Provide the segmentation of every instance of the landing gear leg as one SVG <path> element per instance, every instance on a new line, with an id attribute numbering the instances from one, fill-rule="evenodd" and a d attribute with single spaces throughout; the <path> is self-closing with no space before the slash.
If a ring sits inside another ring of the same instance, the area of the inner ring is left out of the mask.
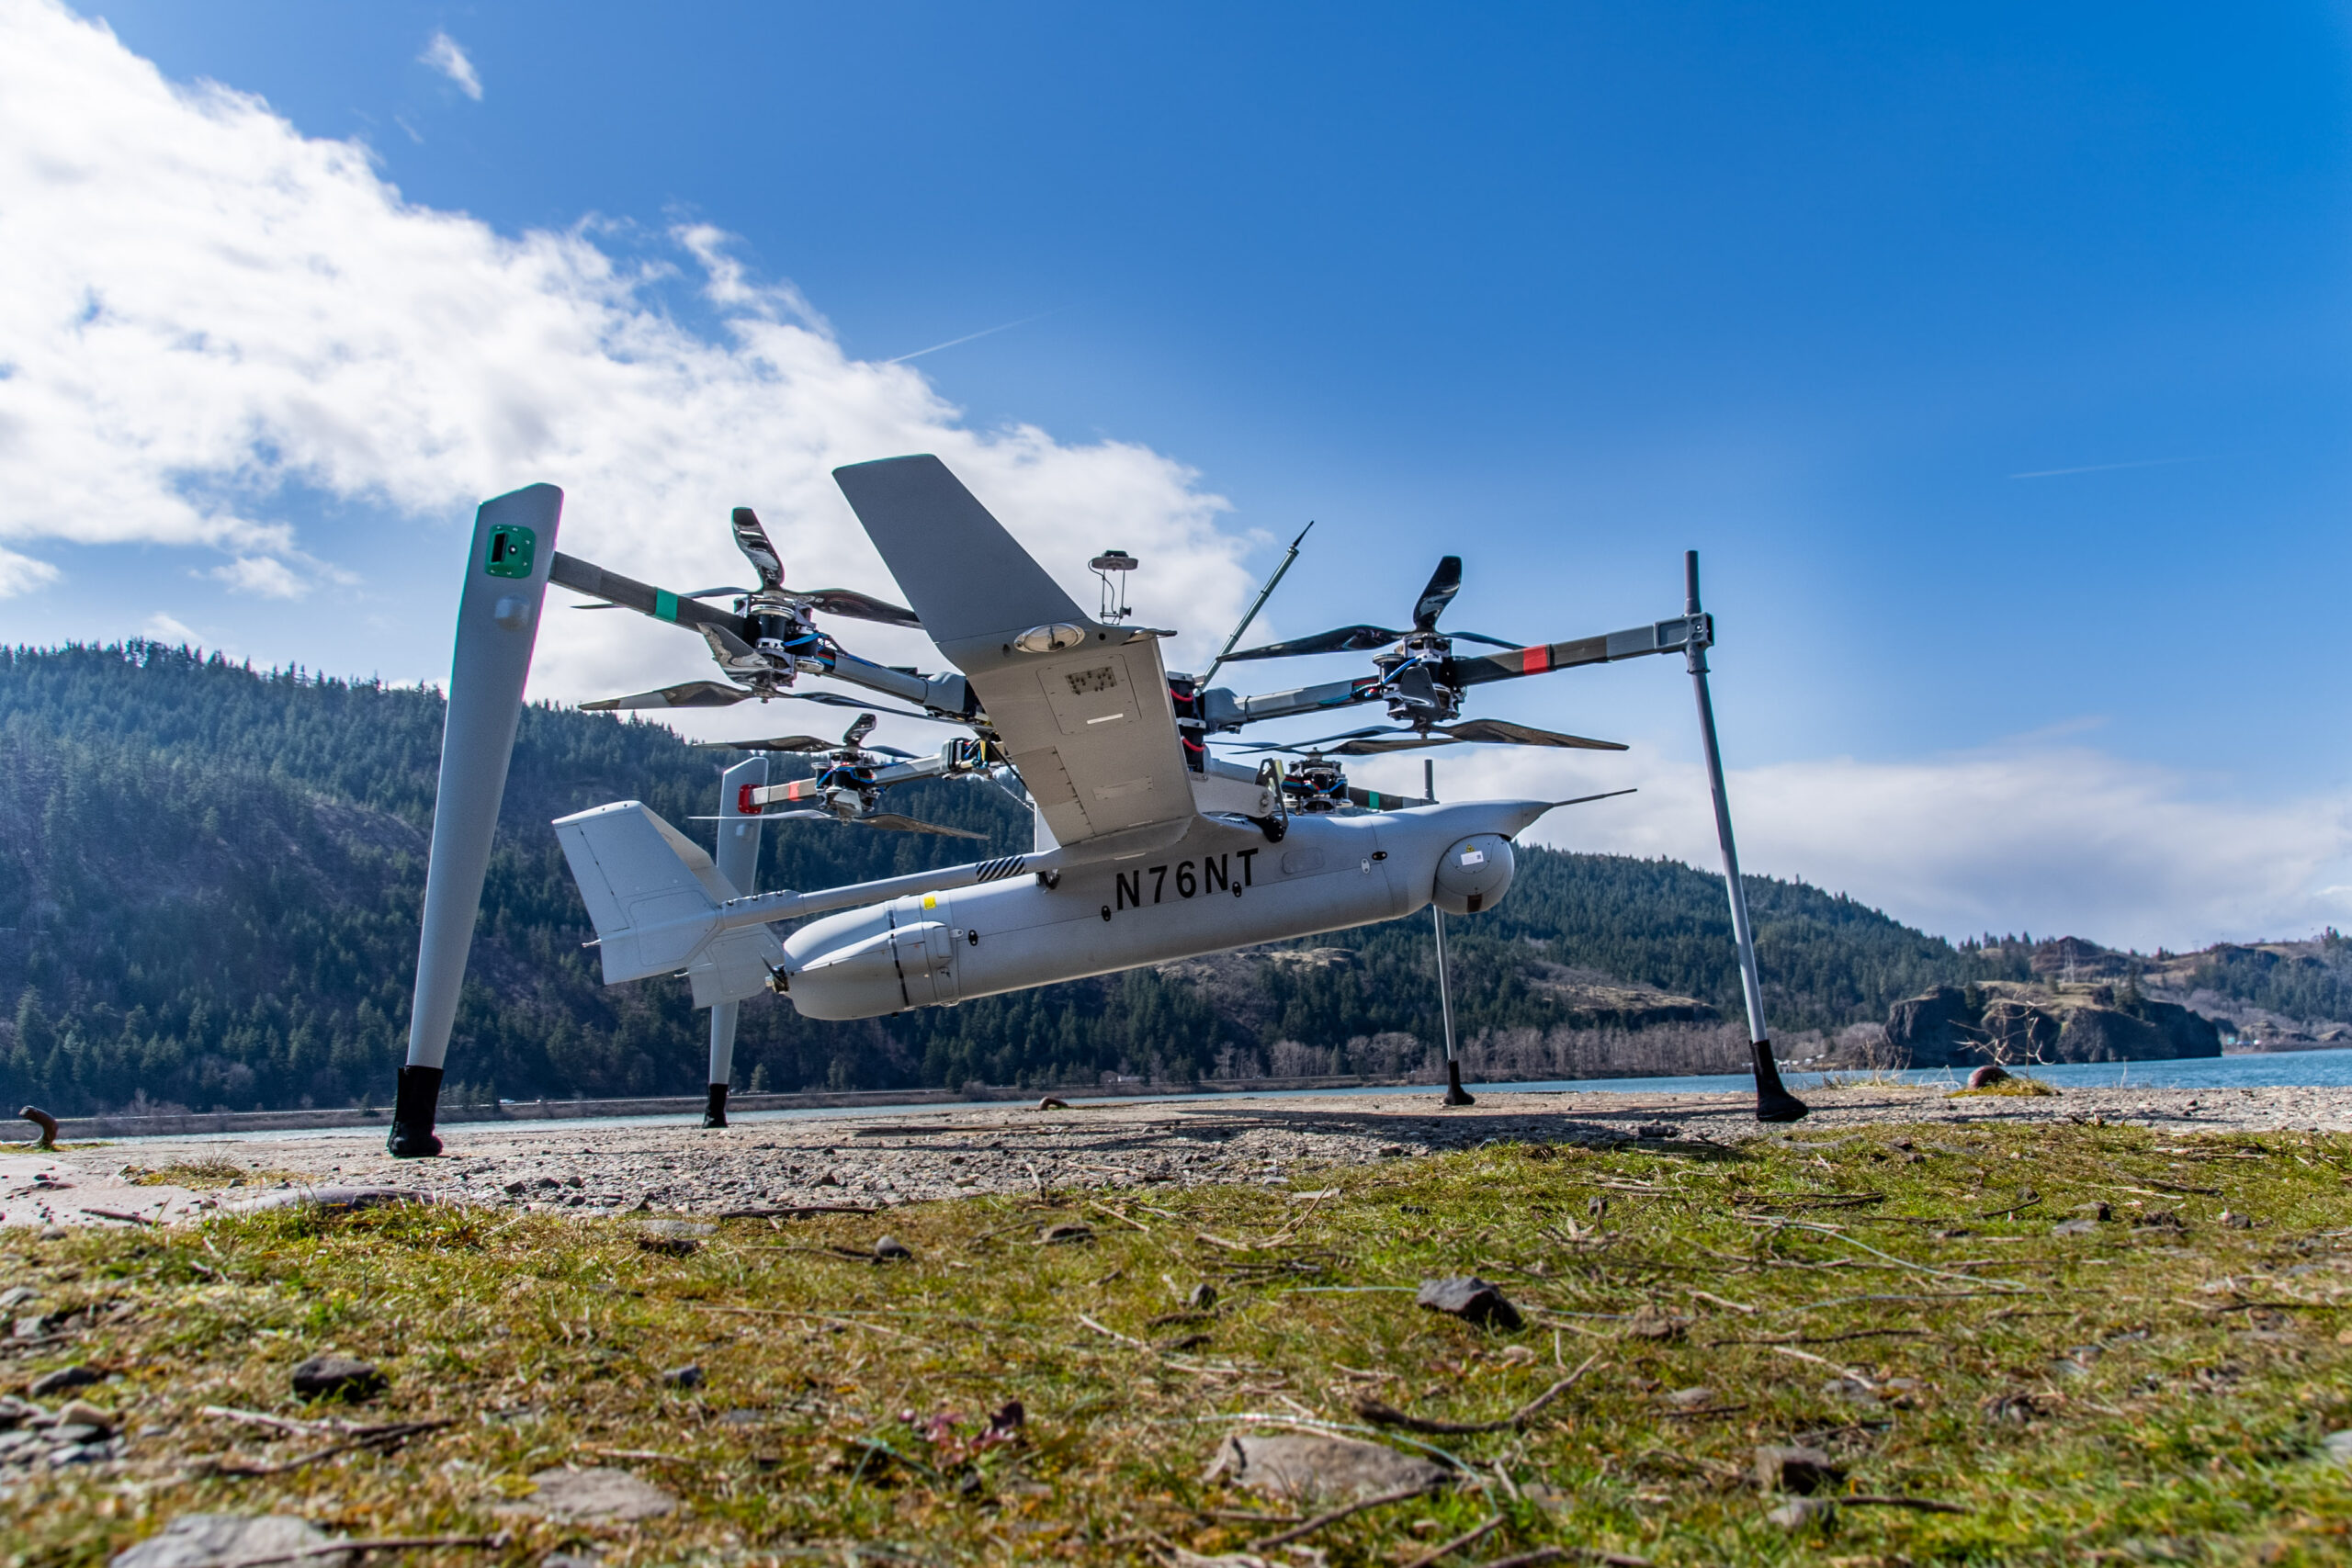
<path id="1" fill-rule="evenodd" d="M 1785 1089 L 1779 1075 L 1765 1021 L 1753 934 L 1738 865 L 1707 679 L 1708 625 L 1702 617 L 1697 552 L 1686 552 L 1686 613 L 1690 622 L 1686 660 L 1692 679 L 1739 963 L 1757 1089 L 1757 1118 L 1763 1122 L 1792 1122 L 1807 1115 L 1810 1108 Z"/>
<path id="2" fill-rule="evenodd" d="M 1463 1089 L 1456 1048 L 1454 1023 L 1451 1005 L 1446 956 L 1443 909 L 1432 906 L 1437 968 L 1439 982 L 1448 1085 L 1442 1102 L 1449 1106 L 1467 1106 L 1476 1103 L 1475 1099 Z"/>

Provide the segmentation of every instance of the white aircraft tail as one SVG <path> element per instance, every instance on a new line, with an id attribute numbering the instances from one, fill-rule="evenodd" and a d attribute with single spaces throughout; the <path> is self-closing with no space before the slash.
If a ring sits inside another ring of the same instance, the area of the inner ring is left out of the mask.
<path id="1" fill-rule="evenodd" d="M 718 908 L 739 895 L 705 852 L 641 803 L 626 800 L 560 818 L 553 825 L 598 936 L 604 982 L 611 985 L 666 973 L 684 972 L 693 988 L 695 1006 L 707 1007 L 752 996 L 765 987 L 772 964 L 781 962 L 782 945 L 764 925 L 719 931 Z"/>

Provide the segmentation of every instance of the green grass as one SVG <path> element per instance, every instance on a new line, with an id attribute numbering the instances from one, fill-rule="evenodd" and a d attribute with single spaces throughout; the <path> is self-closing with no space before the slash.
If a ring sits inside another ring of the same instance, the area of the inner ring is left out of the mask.
<path id="1" fill-rule="evenodd" d="M 1519 1431 L 1411 1438 L 1461 1461 L 1469 1483 L 1337 1522 L 1267 1562 L 1400 1565 L 1499 1513 L 1503 1524 L 1450 1563 L 1485 1562 L 1555 1543 L 1682 1563 L 2340 1562 L 2352 1556 L 2352 1477 L 2313 1455 L 2322 1435 L 2352 1423 L 2352 1139 L 2172 1137 L 2120 1127 L 1958 1130 L 1941 1125 L 1783 1141 L 1581 1150 L 1515 1145 L 1302 1175 L 1295 1189 L 1212 1188 L 983 1198 L 791 1223 L 728 1222 L 684 1258 L 645 1250 L 630 1224 L 486 1211 L 379 1211 L 337 1220 L 288 1211 L 177 1231 L 9 1237 L 1 1283 L 34 1283 L 43 1310 L 103 1307 L 83 1345 L 17 1355 L 0 1382 L 85 1359 L 120 1374 L 89 1394 L 138 1431 L 128 1475 L 43 1472 L 0 1503 L 12 1565 L 94 1564 L 183 1511 L 288 1511 L 359 1537 L 514 1530 L 505 1548 L 410 1555 L 407 1562 L 527 1566 L 553 1547 L 601 1540 L 610 1563 L 846 1562 L 1144 1562 L 1246 1551 L 1289 1506 L 1201 1479 L 1218 1438 L 1250 1418 L 1363 1428 L 1362 1400 L 1458 1423 L 1504 1416 L 1596 1354 L 1578 1382 Z M 293 1363 L 328 1348 L 378 1359 L 394 1381 L 362 1420 L 457 1419 L 391 1454 L 349 1454 L 268 1478 L 203 1477 L 198 1459 L 286 1460 L 317 1444 L 200 1415 L 206 1404 L 301 1416 L 287 1387 Z M 1962 1515 L 1850 1506 L 1826 1530 L 1783 1531 L 1747 1475 L 1756 1444 L 1822 1445 L 1849 1466 L 1848 1490 L 1955 1503 Z M 492 1511 L 561 1462 L 627 1467 L 684 1499 L 671 1519 L 604 1531 Z M 1487 1332 L 1412 1307 L 1417 1280 L 1468 1271 L 1498 1282 L 1531 1319 L 1519 1333 Z M 1028 1414 L 1018 1442 L 978 1442 L 987 1414 L 1017 1398 Z M 886 1268 L 850 1259 L 887 1230 L 916 1253 Z M 2052 1235 L 2052 1224 L 2102 1201 L 2115 1216 L 2088 1235 Z M 662 1370 L 693 1360 L 708 1378 L 693 1393 L 664 1386 Z M 1090 1224 L 1091 1240 L 1040 1245 L 1043 1227 Z M 1183 1297 L 1203 1281 L 1219 1292 L 1212 1314 L 1188 1314 Z M 1851 1372 L 1880 1393 L 1859 1402 L 1826 1387 Z M 1665 1397 L 1701 1385 L 1715 1392 L 1692 1414 Z M 2187 1227 L 2132 1224 L 2162 1210 Z"/>

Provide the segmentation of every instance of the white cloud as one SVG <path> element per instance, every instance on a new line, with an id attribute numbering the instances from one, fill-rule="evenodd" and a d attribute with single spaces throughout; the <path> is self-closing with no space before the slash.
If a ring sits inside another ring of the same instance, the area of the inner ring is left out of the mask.
<path id="1" fill-rule="evenodd" d="M 48 585 L 57 581 L 61 575 L 57 568 L 50 563 L 0 547 L 0 599 L 7 598 Z"/>
<path id="2" fill-rule="evenodd" d="M 301 597 L 309 586 L 284 562 L 273 557 L 240 557 L 209 570 L 206 575 L 228 584 L 232 591 L 289 600 Z"/>
<path id="3" fill-rule="evenodd" d="M 481 101 L 483 96 L 483 88 L 476 68 L 461 47 L 444 30 L 436 30 L 418 60 L 445 76 L 471 99 Z"/>
<path id="4" fill-rule="evenodd" d="M 973 431 L 915 369 L 853 360 L 789 284 L 761 283 L 728 254 L 728 235 L 710 226 L 682 227 L 672 238 L 698 268 L 720 335 L 683 327 L 655 293 L 677 270 L 618 261 L 582 230 L 504 236 L 471 218 L 406 203 L 357 144 L 306 138 L 256 98 L 213 85 L 175 85 L 110 34 L 47 0 L 0 0 L 0 540 L 152 543 L 221 551 L 220 576 L 246 590 L 289 592 L 336 551 L 325 540 L 298 540 L 280 494 L 300 485 L 452 558 L 475 501 L 542 479 L 567 490 L 562 547 L 643 579 L 693 586 L 741 578 L 724 520 L 734 504 L 759 508 L 798 583 L 895 591 L 829 475 L 835 465 L 910 452 L 935 451 L 1090 604 L 1084 558 L 1114 541 L 1147 557 L 1153 604 L 1181 604 L 1203 644 L 1233 618 L 1248 588 L 1239 543 L 1214 526 L 1224 506 L 1183 466 L 1132 443 L 1062 444 L 1034 426 Z M 699 645 L 665 627 L 557 613 L 542 635 L 534 694 L 575 699 L 710 672 Z M 917 637 L 857 627 L 858 650 L 897 663 L 937 659 Z M 55 570 L 17 555 L 16 570 L 26 582 Z"/>
<path id="5" fill-rule="evenodd" d="M 201 635 L 194 628 L 166 613 L 159 612 L 149 616 L 141 627 L 141 635 L 157 641 L 183 645 L 194 648 L 202 642 Z"/>
<path id="6" fill-rule="evenodd" d="M 1812 760 L 1734 771 L 1727 784 L 1744 871 L 1800 879 L 1840 892 L 1953 940 L 1985 931 L 2076 934 L 2116 946 L 2192 948 L 2215 941 L 2302 935 L 2352 914 L 2343 875 L 2352 856 L 2352 795 L 2337 791 L 2266 804 L 2200 799 L 2191 781 L 2161 768 L 2037 737 L 1973 752 L 1901 762 Z M 1672 740 L 1619 755 L 1497 748 L 1456 753 L 1440 764 L 1441 794 L 1561 798 L 1636 784 L 1639 795 L 1558 811 L 1529 836 L 1563 848 L 1677 859 L 1711 869 L 1720 866 L 1703 770 Z M 1418 788 L 1419 768 L 1389 762 L 1385 786 Z"/>

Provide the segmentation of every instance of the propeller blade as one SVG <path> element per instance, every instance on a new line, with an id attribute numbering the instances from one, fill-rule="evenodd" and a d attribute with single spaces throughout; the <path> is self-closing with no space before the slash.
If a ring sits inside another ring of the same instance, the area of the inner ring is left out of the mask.
<path id="1" fill-rule="evenodd" d="M 697 749 L 777 752 L 820 752 L 836 749 L 837 742 L 805 735 L 729 741 L 689 741 L 689 747 Z"/>
<path id="2" fill-rule="evenodd" d="M 581 703 L 581 710 L 593 712 L 622 710 L 724 707 L 758 695 L 756 692 L 715 681 L 696 681 L 620 697 Z"/>
<path id="3" fill-rule="evenodd" d="M 689 817 L 689 820 L 703 820 L 745 822 L 768 822 L 797 819 L 816 819 L 837 820 L 830 812 L 815 809 L 799 809 L 788 811 L 765 811 L 754 814 L 699 815 Z"/>
<path id="4" fill-rule="evenodd" d="M 1520 642 L 1502 639 L 1474 632 L 1450 631 L 1445 636 L 1455 641 L 1471 641 L 1499 648 L 1517 649 L 1523 646 Z"/>
<path id="5" fill-rule="evenodd" d="M 807 701 L 831 706 L 858 710 L 868 710 L 893 716 L 921 719 L 930 722 L 956 724 L 963 721 L 911 709 L 878 707 L 868 700 L 863 700 L 828 692 L 781 692 L 773 694 L 779 699 Z"/>
<path id="6" fill-rule="evenodd" d="M 842 589 L 820 589 L 806 595 L 810 607 L 826 614 L 920 629 L 921 622 L 913 611 L 855 591 Z"/>
<path id="7" fill-rule="evenodd" d="M 1455 739 L 1475 743 L 1526 745 L 1594 750 L 1623 750 L 1629 749 L 1623 744 L 1532 728 L 1498 719 L 1474 718 L 1443 728 Z"/>
<path id="8" fill-rule="evenodd" d="M 753 510 L 747 507 L 737 507 L 732 512 L 732 531 L 738 547 L 758 572 L 763 589 L 768 592 L 780 592 L 784 582 L 784 567 Z"/>
<path id="9" fill-rule="evenodd" d="M 894 830 L 984 840 L 986 834 L 923 822 L 914 818 L 893 813 L 878 813 L 871 816 L 852 819 L 858 824 Z"/>
<path id="10" fill-rule="evenodd" d="M 705 622 L 695 628 L 703 637 L 722 668 L 734 668 L 728 663 L 729 659 L 758 660 L 758 655 L 749 643 L 724 626 Z"/>
<path id="11" fill-rule="evenodd" d="M 1367 625 L 1357 625 L 1229 654 L 1227 662 L 1343 651 L 1366 651 L 1385 648 L 1405 635 L 1391 629 Z"/>
<path id="12" fill-rule="evenodd" d="M 842 746 L 856 750 L 866 736 L 870 735 L 878 724 L 877 715 L 870 711 L 861 713 L 845 732 L 842 738 Z"/>
<path id="13" fill-rule="evenodd" d="M 1452 737 L 1442 735 L 1428 737 L 1408 734 L 1396 739 L 1375 739 L 1357 740 L 1332 749 L 1329 754 L 1347 756 L 1365 756 L 1444 746 L 1460 743 Z"/>
<path id="14" fill-rule="evenodd" d="M 877 745 L 870 745 L 864 748 L 867 751 L 901 760 L 913 760 L 918 754 L 891 747 Z"/>
<path id="15" fill-rule="evenodd" d="M 1440 615 L 1459 592 L 1462 579 L 1462 564 L 1460 557 L 1449 555 L 1442 558 L 1416 603 L 1413 614 L 1415 630 L 1425 632 L 1433 630 Z"/>
<path id="16" fill-rule="evenodd" d="M 1255 752 L 1302 750 L 1324 747 L 1333 742 L 1400 732 L 1387 727 L 1369 727 L 1311 740 L 1272 742 L 1245 742 L 1216 740 L 1213 744 L 1233 747 L 1236 750 Z"/>

